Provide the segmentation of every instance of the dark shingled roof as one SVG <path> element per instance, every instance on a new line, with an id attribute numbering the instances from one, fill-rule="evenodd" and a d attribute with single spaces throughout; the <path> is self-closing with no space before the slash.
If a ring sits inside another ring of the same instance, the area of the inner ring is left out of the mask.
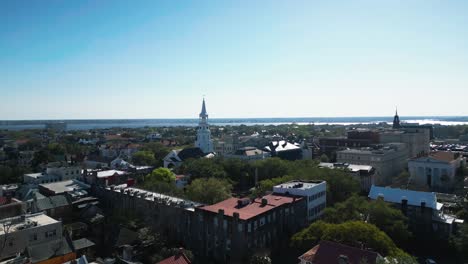
<path id="1" fill-rule="evenodd" d="M 187 148 L 183 149 L 178 153 L 178 157 L 183 161 L 187 159 L 194 158 L 199 158 L 205 156 L 205 155 L 201 149 L 197 147 L 192 147 L 194 148 Z"/>

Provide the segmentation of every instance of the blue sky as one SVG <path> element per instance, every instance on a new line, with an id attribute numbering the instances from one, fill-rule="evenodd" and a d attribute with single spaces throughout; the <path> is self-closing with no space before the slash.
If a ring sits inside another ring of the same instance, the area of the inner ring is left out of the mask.
<path id="1" fill-rule="evenodd" d="M 308 117 L 331 116 L 390 116 L 397 105 L 401 115 L 467 115 L 468 65 L 468 1 L 394 0 L 330 1 L 214 1 L 160 1 L 154 0 L 122 1 L 0 0 L 0 119 L 147 118 L 179 118 L 196 117 L 200 110 L 202 97 L 206 94 L 207 108 L 211 117 Z"/>

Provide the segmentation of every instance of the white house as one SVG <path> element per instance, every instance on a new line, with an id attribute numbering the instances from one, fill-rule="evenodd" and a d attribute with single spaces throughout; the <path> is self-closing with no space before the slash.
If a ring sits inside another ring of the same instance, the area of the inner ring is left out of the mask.
<path id="1" fill-rule="evenodd" d="M 24 174 L 23 179 L 24 183 L 38 184 L 70 180 L 78 178 L 81 174 L 82 171 L 80 167 L 76 166 L 69 166 L 64 164 L 58 163 L 53 163 L 48 166 L 45 172 L 33 173 Z"/>
<path id="2" fill-rule="evenodd" d="M 326 181 L 291 181 L 273 187 L 273 193 L 291 195 L 295 195 L 304 197 L 307 201 L 308 221 L 312 221 L 316 219 L 322 215 L 324 210 L 326 206 Z"/>
<path id="3" fill-rule="evenodd" d="M 13 257 L 17 254 L 26 251 L 36 251 L 36 249 L 46 250 L 48 252 L 53 252 L 62 247 L 62 223 L 42 213 L 38 213 L 9 218 L 0 220 L 0 246 L 3 247 L 0 253 L 0 260 L 11 257 Z"/>
<path id="4" fill-rule="evenodd" d="M 453 188 L 454 179 L 458 169 L 466 163 L 466 159 L 460 155 L 450 152 L 439 151 L 432 153 L 427 156 L 414 158 L 409 160 L 408 163 L 409 172 L 411 177 L 411 182 L 420 186 L 427 186 L 431 188 L 431 190 L 438 191 L 447 191 Z"/>
<path id="5" fill-rule="evenodd" d="M 146 134 L 146 139 L 149 140 L 158 140 L 162 139 L 162 138 L 161 134 L 157 133 L 151 133 L 147 135 Z"/>

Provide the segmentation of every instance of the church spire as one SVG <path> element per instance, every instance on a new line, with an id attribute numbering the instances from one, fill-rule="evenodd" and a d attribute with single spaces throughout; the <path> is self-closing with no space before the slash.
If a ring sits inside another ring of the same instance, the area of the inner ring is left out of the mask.
<path id="1" fill-rule="evenodd" d="M 200 118 L 204 118 L 208 117 L 207 111 L 206 110 L 205 99 L 203 98 L 202 108 L 201 112 L 199 116 Z"/>
<path id="2" fill-rule="evenodd" d="M 395 115 L 393 121 L 393 129 L 397 129 L 401 128 L 400 120 L 399 117 L 397 108 L 396 107 Z"/>
<path id="3" fill-rule="evenodd" d="M 197 137 L 195 143 L 195 147 L 196 147 L 200 148 L 202 152 L 206 154 L 209 153 L 213 152 L 213 146 L 211 138 L 211 133 L 209 128 L 208 119 L 208 115 L 206 109 L 205 99 L 203 98 L 202 108 L 200 113 L 199 115 L 200 119 L 199 120 L 199 124 L 197 130 Z"/>

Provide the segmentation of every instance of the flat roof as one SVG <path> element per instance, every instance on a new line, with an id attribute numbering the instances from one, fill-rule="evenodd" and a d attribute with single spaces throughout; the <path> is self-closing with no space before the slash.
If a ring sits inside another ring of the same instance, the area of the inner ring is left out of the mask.
<path id="1" fill-rule="evenodd" d="M 123 184 L 121 185 L 115 186 L 113 191 L 118 192 L 128 192 L 132 195 L 139 195 L 144 197 L 144 199 L 151 201 L 158 201 L 164 202 L 164 201 L 170 205 L 171 204 L 183 208 L 187 210 L 194 211 L 194 207 L 202 206 L 203 204 L 196 202 L 180 198 L 159 193 L 153 192 L 138 188 L 132 187 L 127 187 L 127 184 Z M 111 190 L 111 187 L 107 187 L 106 189 Z"/>
<path id="2" fill-rule="evenodd" d="M 90 186 L 86 184 L 76 180 L 67 180 L 65 181 L 56 182 L 52 183 L 40 184 L 41 187 L 51 191 L 55 193 L 60 193 L 69 192 L 77 190 L 88 189 L 90 188 Z"/>
<path id="3" fill-rule="evenodd" d="M 3 231 L 4 225 L 9 226 L 9 233 L 22 230 L 38 226 L 43 226 L 52 224 L 60 222 L 52 218 L 41 212 L 36 214 L 30 214 L 26 215 L 7 218 L 0 220 L 0 235 L 5 233 L 4 229 Z"/>
<path id="4" fill-rule="evenodd" d="M 270 194 L 261 198 L 257 198 L 242 206 L 239 206 L 239 201 L 246 201 L 247 198 L 242 199 L 236 198 L 230 198 L 218 203 L 211 205 L 200 207 L 198 209 L 214 213 L 218 213 L 220 209 L 224 210 L 224 215 L 232 217 L 234 213 L 239 213 L 239 219 L 247 220 L 256 216 L 260 215 L 285 204 L 290 204 L 303 199 L 302 197 L 294 196 L 290 196 L 274 194 Z M 267 199 L 267 205 L 262 205 L 262 199 Z"/>
<path id="5" fill-rule="evenodd" d="M 438 205 L 436 195 L 434 192 L 426 192 L 416 191 L 404 189 L 395 188 L 383 187 L 372 185 L 368 197 L 374 200 L 379 199 L 377 198 L 382 197 L 384 201 L 389 202 L 401 204 L 403 200 L 407 200 L 407 204 L 413 206 L 421 206 L 421 203 L 424 202 L 426 207 L 431 208 L 435 210 L 440 210 L 441 206 Z"/>
<path id="6" fill-rule="evenodd" d="M 289 182 L 284 183 L 274 186 L 274 188 L 294 189 L 296 189 L 306 190 L 312 188 L 325 182 L 326 181 L 291 181 Z"/>
<path id="7" fill-rule="evenodd" d="M 28 173 L 23 175 L 30 177 L 37 178 L 41 176 L 47 176 L 47 174 L 45 173 L 40 172 L 38 173 Z"/>

